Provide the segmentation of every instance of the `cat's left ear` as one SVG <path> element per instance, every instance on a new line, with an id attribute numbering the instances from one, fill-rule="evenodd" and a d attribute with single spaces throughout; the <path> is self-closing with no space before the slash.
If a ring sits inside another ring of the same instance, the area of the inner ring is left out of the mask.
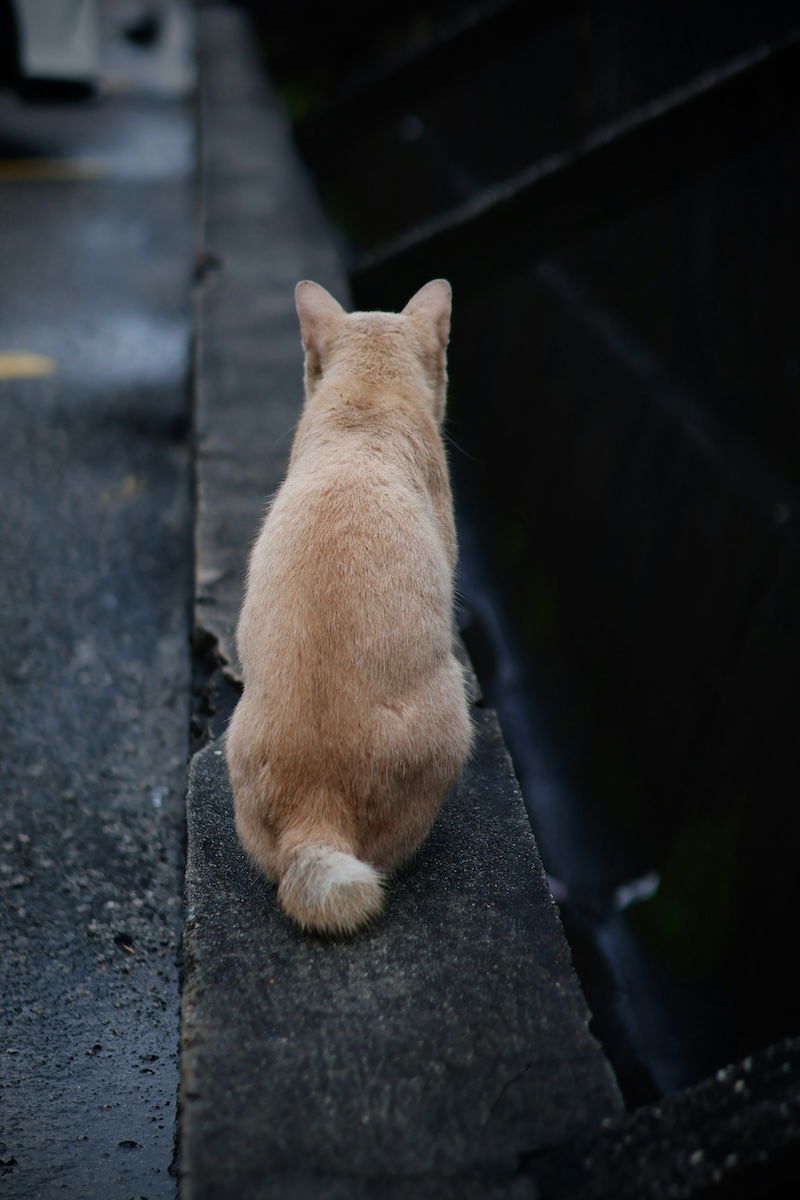
<path id="1" fill-rule="evenodd" d="M 435 279 L 426 284 L 412 297 L 403 310 L 404 314 L 422 320 L 433 330 L 442 350 L 446 349 L 450 334 L 452 299 L 451 285 L 444 279 Z"/>
<path id="2" fill-rule="evenodd" d="M 335 298 L 322 286 L 312 281 L 307 280 L 297 283 L 295 291 L 296 306 L 301 332 L 302 340 L 307 351 L 322 352 L 335 334 L 341 319 L 346 315 L 345 311 Z"/>

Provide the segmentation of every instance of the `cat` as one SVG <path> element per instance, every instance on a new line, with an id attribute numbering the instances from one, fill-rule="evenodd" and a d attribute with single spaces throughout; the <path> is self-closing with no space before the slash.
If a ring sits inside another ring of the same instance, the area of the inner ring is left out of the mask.
<path id="1" fill-rule="evenodd" d="M 451 289 L 446 280 L 433 280 L 419 290 L 400 313 L 346 311 L 322 286 L 307 280 L 297 284 L 295 298 L 305 356 L 305 401 L 292 446 L 287 474 L 269 509 L 252 552 L 236 639 L 245 684 L 225 737 L 238 835 L 251 860 L 278 885 L 278 899 L 286 914 L 304 929 L 334 935 L 351 934 L 382 911 L 386 877 L 420 847 L 470 752 L 471 727 L 462 668 L 453 653 L 453 574 L 457 553 L 451 491 L 441 431 L 447 386 L 446 351 L 450 333 Z"/>

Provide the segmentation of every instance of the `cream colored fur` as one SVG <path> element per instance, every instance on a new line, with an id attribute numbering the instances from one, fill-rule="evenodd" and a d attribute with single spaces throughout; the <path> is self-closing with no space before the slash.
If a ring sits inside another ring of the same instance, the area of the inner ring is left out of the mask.
<path id="1" fill-rule="evenodd" d="M 226 746 L 239 837 L 252 860 L 279 884 L 278 897 L 286 913 L 303 927 L 331 933 L 351 933 L 382 909 L 384 877 L 420 846 L 469 752 L 471 732 L 462 671 L 452 651 L 453 570 L 457 551 L 447 467 L 440 430 L 444 413 L 451 298 L 449 283 L 436 279 L 421 289 L 401 313 L 347 313 L 321 286 L 308 281 L 297 284 L 296 301 L 305 352 L 306 403 L 296 432 L 287 475 L 268 512 L 250 560 L 248 582 L 237 635 L 245 689 L 228 728 Z"/>

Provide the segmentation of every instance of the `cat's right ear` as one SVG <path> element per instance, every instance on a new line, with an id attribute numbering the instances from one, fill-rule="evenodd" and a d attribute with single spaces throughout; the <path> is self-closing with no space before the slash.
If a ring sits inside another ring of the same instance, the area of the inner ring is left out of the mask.
<path id="1" fill-rule="evenodd" d="M 450 334 L 452 295 L 451 286 L 446 279 L 435 279 L 424 285 L 409 301 L 403 310 L 405 314 L 415 318 L 420 318 L 434 331 L 441 350 L 446 350 Z"/>
<path id="2" fill-rule="evenodd" d="M 326 289 L 314 282 L 306 280 L 298 283 L 295 290 L 296 306 L 303 343 L 307 353 L 315 353 L 322 358 L 328 348 L 341 320 L 345 315 L 345 310 Z"/>

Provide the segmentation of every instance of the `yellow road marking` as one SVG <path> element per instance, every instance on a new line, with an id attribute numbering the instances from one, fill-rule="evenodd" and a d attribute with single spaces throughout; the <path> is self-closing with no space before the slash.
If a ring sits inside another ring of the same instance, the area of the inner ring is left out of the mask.
<path id="1" fill-rule="evenodd" d="M 141 477 L 134 474 L 128 474 L 123 482 L 121 490 L 123 497 L 127 498 L 131 498 L 141 492 L 144 487 L 144 481 Z"/>
<path id="2" fill-rule="evenodd" d="M 74 158 L 21 158 L 0 160 L 0 182 L 75 181 L 97 178 L 103 174 L 103 167 L 99 160 Z"/>
<path id="3" fill-rule="evenodd" d="M 56 371 L 56 362 L 48 356 L 26 351 L 0 351 L 0 379 L 32 378 L 50 375 Z"/>
<path id="4" fill-rule="evenodd" d="M 104 505 L 108 505 L 118 498 L 129 500 L 140 494 L 144 490 L 146 482 L 143 477 L 133 474 L 128 474 L 119 486 L 118 490 L 105 488 L 98 492 L 98 499 Z"/>

